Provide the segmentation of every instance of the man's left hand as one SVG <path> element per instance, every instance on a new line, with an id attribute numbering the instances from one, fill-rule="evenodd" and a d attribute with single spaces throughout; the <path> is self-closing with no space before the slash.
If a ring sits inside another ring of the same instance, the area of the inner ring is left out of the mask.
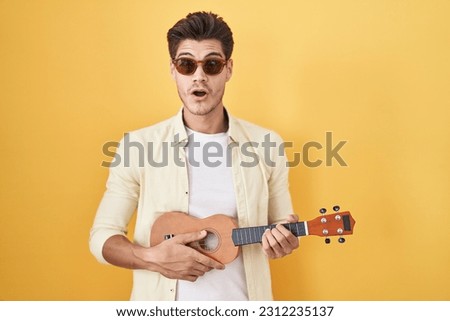
<path id="1" fill-rule="evenodd" d="M 298 222 L 298 218 L 296 215 L 290 214 L 287 219 L 286 222 L 277 224 L 276 227 L 271 230 L 266 230 L 262 237 L 262 248 L 267 257 L 271 259 L 280 258 L 285 256 L 289 254 L 299 246 L 299 241 L 297 237 L 292 234 L 289 230 L 285 228 L 282 224 L 287 223 L 294 223 Z"/>

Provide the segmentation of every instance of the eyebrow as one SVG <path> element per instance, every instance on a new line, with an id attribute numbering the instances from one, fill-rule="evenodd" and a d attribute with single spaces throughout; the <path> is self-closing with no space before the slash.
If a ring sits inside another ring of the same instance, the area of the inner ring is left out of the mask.
<path id="1" fill-rule="evenodd" d="M 217 56 L 221 58 L 223 58 L 223 55 L 219 52 L 211 52 L 207 54 L 204 58 L 210 57 L 213 56 Z M 188 52 L 182 52 L 178 54 L 177 58 L 179 58 L 181 56 L 189 56 L 194 57 L 194 55 L 192 53 Z"/>

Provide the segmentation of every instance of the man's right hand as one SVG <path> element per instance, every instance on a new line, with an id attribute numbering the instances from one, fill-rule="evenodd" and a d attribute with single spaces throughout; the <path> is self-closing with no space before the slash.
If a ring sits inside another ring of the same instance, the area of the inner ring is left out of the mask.
<path id="1" fill-rule="evenodd" d="M 196 281 L 198 277 L 203 275 L 213 269 L 225 269 L 224 265 L 206 256 L 187 245 L 188 244 L 203 239 L 206 235 L 206 231 L 195 232 L 177 235 L 170 239 L 164 241 L 156 246 L 148 248 L 142 247 L 134 247 L 133 250 L 134 255 L 143 261 L 148 263 L 147 269 L 153 271 L 158 272 L 168 278 L 192 281 Z"/>

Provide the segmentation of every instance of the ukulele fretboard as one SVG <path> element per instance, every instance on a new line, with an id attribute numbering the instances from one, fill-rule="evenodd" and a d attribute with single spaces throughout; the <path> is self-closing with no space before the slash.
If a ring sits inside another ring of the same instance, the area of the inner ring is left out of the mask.
<path id="1" fill-rule="evenodd" d="M 272 229 L 276 227 L 276 223 L 271 225 L 261 226 L 256 227 L 238 228 L 232 230 L 232 239 L 235 246 L 247 245 L 248 244 L 260 243 L 262 240 L 262 236 L 267 229 Z M 306 231 L 305 226 L 306 222 L 300 222 L 296 223 L 287 223 L 282 225 L 298 237 L 306 235 Z"/>

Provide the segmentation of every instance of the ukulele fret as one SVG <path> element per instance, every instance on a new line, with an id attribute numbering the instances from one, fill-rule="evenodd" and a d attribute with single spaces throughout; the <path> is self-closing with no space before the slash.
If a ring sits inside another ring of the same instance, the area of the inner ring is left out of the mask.
<path id="1" fill-rule="evenodd" d="M 239 246 L 257 243 L 260 243 L 265 230 L 276 228 L 276 223 L 271 225 L 261 226 L 256 227 L 236 228 L 232 230 L 232 239 L 235 246 Z M 306 235 L 305 222 L 299 222 L 295 223 L 287 223 L 282 225 L 289 230 L 293 234 L 297 237 L 304 236 Z"/>

